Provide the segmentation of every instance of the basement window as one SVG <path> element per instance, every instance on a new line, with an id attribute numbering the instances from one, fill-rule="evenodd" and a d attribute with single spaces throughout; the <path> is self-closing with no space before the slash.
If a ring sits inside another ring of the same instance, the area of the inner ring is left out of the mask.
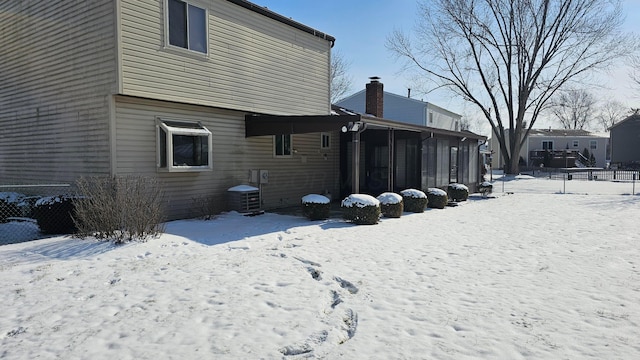
<path id="1" fill-rule="evenodd" d="M 208 129 L 197 122 L 187 122 L 161 119 L 157 119 L 157 165 L 158 169 L 171 172 L 204 171 L 212 170 L 212 134 Z"/>
<path id="2" fill-rule="evenodd" d="M 207 53 L 207 12 L 205 9 L 192 4 L 190 2 L 177 0 L 166 0 L 166 14 L 166 29 L 168 29 L 167 41 L 169 45 L 198 52 L 205 54 Z"/>

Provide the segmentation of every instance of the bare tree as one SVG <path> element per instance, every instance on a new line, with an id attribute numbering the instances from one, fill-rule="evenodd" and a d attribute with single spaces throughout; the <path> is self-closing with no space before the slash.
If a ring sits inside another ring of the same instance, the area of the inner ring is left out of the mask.
<path id="1" fill-rule="evenodd" d="M 603 130 L 606 131 L 617 122 L 623 119 L 630 111 L 621 103 L 617 101 L 608 101 L 603 104 L 599 109 L 597 116 L 598 121 L 602 126 Z"/>
<path id="2" fill-rule="evenodd" d="M 592 121 L 593 113 L 596 101 L 593 95 L 584 89 L 571 89 L 558 92 L 550 101 L 550 110 L 560 123 L 564 129 L 584 129 L 588 127 Z"/>
<path id="3" fill-rule="evenodd" d="M 478 107 L 491 126 L 493 134 L 499 142 L 507 173 L 518 173 L 519 153 L 539 114 L 548 106 L 550 98 L 561 88 L 571 82 L 580 80 L 592 70 L 604 68 L 627 51 L 633 38 L 620 32 L 623 17 L 619 0 L 425 0 L 420 6 L 422 19 L 416 31 L 417 46 L 413 45 L 409 36 L 399 31 L 394 32 L 387 40 L 387 47 L 397 55 L 407 60 L 407 65 L 430 78 L 438 86 L 447 88 Z"/>
<path id="4" fill-rule="evenodd" d="M 330 80 L 330 91 L 331 93 L 330 98 L 332 104 L 339 100 L 351 89 L 353 81 L 351 76 L 348 75 L 348 70 L 350 65 L 339 52 L 333 52 L 331 55 Z"/>

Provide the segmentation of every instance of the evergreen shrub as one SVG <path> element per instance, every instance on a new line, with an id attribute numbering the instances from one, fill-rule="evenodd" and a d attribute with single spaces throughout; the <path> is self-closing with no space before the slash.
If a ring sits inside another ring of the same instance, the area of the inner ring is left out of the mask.
<path id="1" fill-rule="evenodd" d="M 419 213 L 423 212 L 426 207 L 428 203 L 428 199 L 425 193 L 420 190 L 414 189 L 407 189 L 400 192 L 403 198 L 404 210 L 408 212 Z"/>
<path id="2" fill-rule="evenodd" d="M 302 211 L 304 216 L 311 220 L 324 220 L 330 218 L 330 200 L 326 197 L 322 195 L 314 194 L 310 194 L 303 197 L 301 201 L 302 205 Z"/>
<path id="3" fill-rule="evenodd" d="M 71 195 L 58 195 L 40 198 L 35 204 L 33 210 L 33 214 L 42 233 L 47 234 L 71 234 L 76 232 L 77 228 L 73 219 L 75 207 L 74 203 L 78 198 Z"/>
<path id="4" fill-rule="evenodd" d="M 400 218 L 404 210 L 403 196 L 392 192 L 384 192 L 376 198 L 380 201 L 381 212 L 383 216 L 390 218 Z"/>
<path id="5" fill-rule="evenodd" d="M 447 192 L 441 189 L 437 188 L 429 188 L 427 191 L 428 204 L 426 205 L 430 208 L 444 209 L 448 203 L 448 199 Z"/>
<path id="6" fill-rule="evenodd" d="M 456 202 L 465 201 L 468 199 L 469 193 L 468 187 L 462 184 L 454 183 L 452 183 L 448 185 L 447 191 L 449 199 Z"/>
<path id="7" fill-rule="evenodd" d="M 372 225 L 378 223 L 381 213 L 380 202 L 375 198 L 369 195 L 359 194 L 352 194 L 341 201 L 341 208 L 343 212 L 343 218 L 348 221 L 352 222 L 359 225 Z"/>

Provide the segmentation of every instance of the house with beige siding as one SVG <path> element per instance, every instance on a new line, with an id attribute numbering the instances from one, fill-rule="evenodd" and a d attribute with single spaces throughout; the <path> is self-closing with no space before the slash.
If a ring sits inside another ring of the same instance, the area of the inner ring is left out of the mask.
<path id="1" fill-rule="evenodd" d="M 261 170 L 262 203 L 264 209 L 298 204 L 302 195 L 313 192 L 337 193 L 339 188 L 337 130 L 311 133 L 246 136 L 245 119 L 248 114 L 277 115 L 330 115 L 329 68 L 333 37 L 245 0 L 180 1 L 176 0 L 97 0 L 56 2 L 40 0 L 0 2 L 0 36 L 3 40 L 0 62 L 0 181 L 4 184 L 72 183 L 80 176 L 137 174 L 157 177 L 164 185 L 170 218 L 194 217 L 193 204 L 194 198 L 211 197 L 224 211 L 228 188 L 257 180 L 251 176 Z"/>

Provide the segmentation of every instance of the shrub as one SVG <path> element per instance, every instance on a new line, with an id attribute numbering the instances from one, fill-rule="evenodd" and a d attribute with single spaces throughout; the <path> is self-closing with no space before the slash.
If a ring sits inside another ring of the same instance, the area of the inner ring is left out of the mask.
<path id="1" fill-rule="evenodd" d="M 425 193 L 419 190 L 413 189 L 407 189 L 400 192 L 403 198 L 404 210 L 408 212 L 419 213 L 423 212 L 429 202 Z"/>
<path id="2" fill-rule="evenodd" d="M 377 197 L 377 199 L 380 203 L 382 215 L 389 218 L 400 218 L 403 212 L 404 208 L 403 197 L 398 194 L 390 192 L 385 192 Z"/>
<path id="3" fill-rule="evenodd" d="M 76 203 L 75 222 L 78 228 L 78 237 L 84 237 L 94 236 L 99 239 L 105 239 L 112 240 L 116 243 L 123 243 L 129 240 L 135 240 L 144 241 L 150 237 L 156 236 L 163 231 L 164 211 L 161 186 L 156 179 L 142 176 L 115 176 L 113 177 L 102 177 L 80 178 L 76 183 L 79 193 L 84 195 Z"/>
<path id="4" fill-rule="evenodd" d="M 359 194 L 351 194 L 341 202 L 341 207 L 343 211 L 343 218 L 356 224 L 363 225 L 372 225 L 378 223 L 381 213 L 380 202 L 375 198 L 369 195 Z"/>
<path id="5" fill-rule="evenodd" d="M 452 184 L 449 184 L 447 189 L 448 197 L 453 201 L 457 202 L 462 201 L 466 201 L 468 198 L 469 192 L 468 187 L 462 184 L 454 183 L 450 183 Z"/>
<path id="6" fill-rule="evenodd" d="M 21 194 L 13 192 L 0 192 L 0 223 L 6 222 L 7 218 L 21 216 L 22 214 L 20 203 L 22 203 L 25 196 Z"/>
<path id="7" fill-rule="evenodd" d="M 75 202 L 77 198 L 70 195 L 58 195 L 54 196 L 40 198 L 35 204 L 33 210 L 33 214 L 42 233 L 47 234 L 71 234 L 78 231 L 73 219 Z"/>
<path id="8" fill-rule="evenodd" d="M 493 186 L 490 182 L 486 182 L 486 181 L 479 184 L 478 189 L 479 192 L 485 197 L 492 193 L 492 190 Z"/>
<path id="9" fill-rule="evenodd" d="M 314 194 L 310 194 L 305 196 L 301 199 L 303 215 L 310 220 L 322 220 L 330 218 L 330 201 L 326 196 Z"/>
<path id="10" fill-rule="evenodd" d="M 447 192 L 441 189 L 437 188 L 429 188 L 427 192 L 428 204 L 427 206 L 430 208 L 444 209 L 448 203 L 448 199 Z"/>

